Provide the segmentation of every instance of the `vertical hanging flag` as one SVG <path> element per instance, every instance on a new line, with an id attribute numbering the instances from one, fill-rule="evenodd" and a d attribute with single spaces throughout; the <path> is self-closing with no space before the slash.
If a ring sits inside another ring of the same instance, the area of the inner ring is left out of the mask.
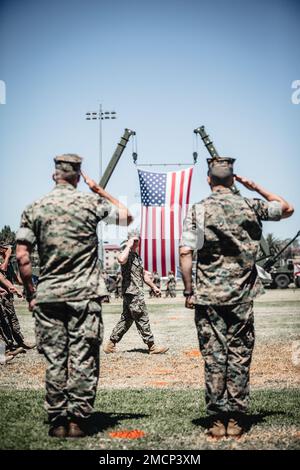
<path id="1" fill-rule="evenodd" d="M 176 273 L 176 267 L 179 263 L 178 248 L 179 242 L 181 237 L 183 221 L 186 215 L 189 201 L 193 167 L 187 169 L 175 172 L 157 173 L 138 170 L 140 185 L 142 210 L 141 215 L 141 249 L 140 253 L 143 260 L 145 269 L 152 272 L 156 271 L 162 276 L 166 276 L 169 270 Z"/>

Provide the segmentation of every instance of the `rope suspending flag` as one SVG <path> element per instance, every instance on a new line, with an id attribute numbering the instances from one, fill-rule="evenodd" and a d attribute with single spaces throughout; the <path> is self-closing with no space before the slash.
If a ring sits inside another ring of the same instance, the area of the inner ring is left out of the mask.
<path id="1" fill-rule="evenodd" d="M 162 276 L 166 276 L 169 271 L 176 272 L 176 267 L 179 263 L 178 247 L 182 232 L 182 225 L 188 208 L 193 170 L 193 167 L 183 170 L 160 173 L 138 170 L 141 196 L 141 256 L 143 260 L 145 269 L 152 272 L 156 271 Z"/>

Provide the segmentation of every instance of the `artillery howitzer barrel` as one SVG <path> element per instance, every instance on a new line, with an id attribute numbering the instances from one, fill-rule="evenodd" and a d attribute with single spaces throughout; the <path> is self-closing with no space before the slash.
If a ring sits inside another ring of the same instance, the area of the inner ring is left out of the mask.
<path id="1" fill-rule="evenodd" d="M 197 127 L 199 128 L 194 129 L 194 133 L 197 134 L 199 134 L 203 142 L 212 158 L 219 158 L 219 154 L 214 145 L 212 140 L 211 140 L 209 135 L 207 133 L 204 126 Z"/>
<path id="2" fill-rule="evenodd" d="M 267 260 L 263 265 L 262 267 L 267 271 L 273 266 L 280 257 L 285 250 L 295 241 L 298 236 L 300 236 L 300 231 L 298 231 L 296 235 L 277 253 L 273 256 L 268 258 Z"/>
<path id="3" fill-rule="evenodd" d="M 105 189 L 112 174 L 125 148 L 131 136 L 136 134 L 135 131 L 126 128 L 123 135 L 120 140 L 112 157 L 99 183 L 101 187 Z"/>

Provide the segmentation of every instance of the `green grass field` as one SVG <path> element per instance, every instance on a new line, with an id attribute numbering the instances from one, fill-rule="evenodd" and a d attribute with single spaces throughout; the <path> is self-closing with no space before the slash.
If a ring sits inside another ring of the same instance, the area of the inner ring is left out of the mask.
<path id="1" fill-rule="evenodd" d="M 287 291 L 270 291 L 255 303 L 256 343 L 251 371 L 251 407 L 249 412 L 248 433 L 238 440 L 226 438 L 216 442 L 205 434 L 205 416 L 203 362 L 198 351 L 198 346 L 192 311 L 183 308 L 183 299 L 150 301 L 149 306 L 151 324 L 157 342 L 167 344 L 171 348 L 167 354 L 155 357 L 149 356 L 134 327 L 128 333 L 118 346 L 118 353 L 108 356 L 101 352 L 101 370 L 94 417 L 95 434 L 82 440 L 59 440 L 49 438 L 46 417 L 43 407 L 45 362 L 35 349 L 19 356 L 12 362 L 0 368 L 0 449 L 221 449 L 300 449 L 300 359 L 293 357 L 292 351 L 300 345 L 300 290 Z M 121 311 L 121 302 L 114 302 L 103 307 L 106 341 Z M 33 340 L 34 336 L 33 320 L 24 303 L 18 303 L 17 308 L 23 331 L 28 339 Z M 145 435 L 138 439 L 121 439 L 111 436 L 111 432 L 141 430 Z"/>
<path id="2" fill-rule="evenodd" d="M 47 436 L 48 427 L 45 421 L 46 415 L 43 411 L 43 391 L 2 391 L 0 405 L 1 425 L 0 432 L 2 449 L 177 449 L 289 449 L 299 449 L 299 437 L 300 409 L 299 394 L 297 390 L 282 389 L 282 390 L 255 391 L 252 396 L 251 415 L 249 421 L 250 431 L 239 440 L 225 439 L 215 442 L 204 434 L 205 414 L 203 392 L 184 390 L 180 391 L 162 390 L 105 390 L 98 392 L 94 422 L 97 434 L 80 440 L 64 439 L 52 439 Z M 142 438 L 133 440 L 112 438 L 109 433 L 122 430 L 142 430 L 146 435 Z"/>

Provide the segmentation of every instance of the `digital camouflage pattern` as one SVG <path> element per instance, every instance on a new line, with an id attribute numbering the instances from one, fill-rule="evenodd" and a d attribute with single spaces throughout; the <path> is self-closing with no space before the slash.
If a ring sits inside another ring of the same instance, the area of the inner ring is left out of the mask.
<path id="1" fill-rule="evenodd" d="M 197 305 L 195 312 L 195 322 L 197 330 L 200 348 L 205 364 L 206 403 L 208 414 L 216 414 L 230 412 L 246 412 L 249 402 L 249 372 L 254 344 L 254 327 L 253 306 L 251 302 L 243 304 L 223 306 L 207 306 Z"/>
<path id="2" fill-rule="evenodd" d="M 257 276 L 255 264 L 259 248 L 259 244 L 262 233 L 262 226 L 261 221 L 270 220 L 281 220 L 281 205 L 275 201 L 270 203 L 259 199 L 248 199 L 233 193 L 229 188 L 222 188 L 221 190 L 215 191 L 207 198 L 191 207 L 184 222 L 181 246 L 187 246 L 197 251 L 196 303 L 200 305 L 225 305 L 251 301 L 254 297 L 263 292 L 261 283 Z"/>
<path id="3" fill-rule="evenodd" d="M 74 302 L 43 303 L 36 306 L 34 313 L 36 332 L 37 348 L 39 352 L 44 354 L 47 361 L 46 382 L 46 396 L 45 407 L 48 413 L 50 423 L 54 422 L 57 418 L 65 416 L 80 418 L 88 418 L 92 411 L 95 398 L 99 374 L 99 348 L 103 338 L 103 328 L 101 310 L 101 304 L 94 300 L 83 300 Z"/>
<path id="4" fill-rule="evenodd" d="M 160 288 L 161 286 L 161 279 L 158 273 L 154 273 L 153 278 L 153 282 L 156 286 L 156 287 Z"/>
<path id="5" fill-rule="evenodd" d="M 174 274 L 169 274 L 168 276 L 166 293 L 166 297 L 170 296 L 172 297 L 176 297 L 176 280 Z"/>
<path id="6" fill-rule="evenodd" d="M 18 232 L 16 238 L 18 242 L 26 242 L 32 245 L 37 244 L 40 263 L 40 274 L 37 289 L 36 303 L 45 303 L 63 301 L 74 301 L 99 297 L 107 294 L 104 282 L 100 274 L 97 251 L 98 245 L 96 229 L 99 221 L 104 220 L 109 223 L 116 223 L 116 212 L 114 206 L 104 199 L 94 194 L 84 193 L 77 190 L 70 184 L 57 184 L 51 192 L 28 207 L 23 213 L 21 219 L 21 227 Z"/>
<path id="7" fill-rule="evenodd" d="M 6 337 L 9 338 L 9 343 L 11 347 L 13 344 L 22 345 L 24 338 L 23 333 L 22 335 L 20 324 L 15 310 L 14 303 L 14 298 L 12 294 L 7 294 L 1 299 L 2 309 L 2 314 L 4 329 L 6 333 Z"/>
<path id="8" fill-rule="evenodd" d="M 127 262 L 121 266 L 122 278 L 123 306 L 123 311 L 120 319 L 113 331 L 110 337 L 111 341 L 115 342 L 119 342 L 123 336 L 128 330 L 135 321 L 137 329 L 143 340 L 147 344 L 154 343 L 153 335 L 151 331 L 148 312 L 145 302 L 143 286 L 144 284 L 144 270 L 141 257 L 135 252 L 130 250 Z"/>
<path id="9" fill-rule="evenodd" d="M 99 373 L 99 348 L 103 334 L 102 327 L 101 308 L 97 300 L 107 293 L 104 281 L 101 275 L 98 258 L 97 223 L 102 220 L 116 224 L 116 213 L 114 207 L 107 201 L 97 195 L 79 192 L 70 184 L 58 184 L 49 194 L 30 205 L 22 214 L 21 227 L 17 234 L 17 241 L 37 245 L 40 262 L 40 274 L 37 289 L 36 306 L 34 312 L 36 324 L 36 335 L 38 351 L 43 353 L 47 361 L 46 380 L 46 408 L 51 422 L 67 414 L 71 417 L 86 418 L 92 413 Z"/>
<path id="10" fill-rule="evenodd" d="M 0 342 L 4 343 L 7 349 L 12 349 L 15 345 L 10 324 L 5 311 L 4 306 L 3 296 L 1 296 L 0 299 Z"/>
<path id="11" fill-rule="evenodd" d="M 159 289 L 160 289 L 161 285 L 161 279 L 158 273 L 156 272 L 154 272 L 152 276 L 152 280 L 155 286 Z M 162 295 L 161 294 L 158 296 L 157 295 L 151 287 L 149 290 L 149 295 L 151 298 L 154 297 L 158 297 Z"/>
<path id="12" fill-rule="evenodd" d="M 135 295 L 139 294 L 143 291 L 144 279 L 144 269 L 141 257 L 134 251 L 130 250 L 127 262 L 121 266 L 122 278 L 122 290 L 123 294 L 131 294 Z"/>
<path id="13" fill-rule="evenodd" d="M 114 328 L 109 339 L 115 343 L 119 342 L 135 321 L 136 327 L 144 343 L 148 345 L 154 343 L 154 338 L 151 330 L 148 313 L 144 298 L 144 294 L 145 293 L 141 292 L 137 295 L 129 294 L 124 294 L 123 299 L 123 311 L 120 320 Z"/>
<path id="14" fill-rule="evenodd" d="M 117 298 L 122 297 L 122 276 L 121 272 L 118 272 L 117 275 L 115 283 L 115 297 Z"/>
<path id="15" fill-rule="evenodd" d="M 196 300 L 195 319 L 200 348 L 205 364 L 205 378 L 207 410 L 210 415 L 229 412 L 245 412 L 249 402 L 249 372 L 254 344 L 253 298 L 262 292 L 262 286 L 258 278 L 255 264 L 262 232 L 262 220 L 281 220 L 281 205 L 277 202 L 267 202 L 257 199 L 247 199 L 238 194 L 234 194 L 229 188 L 223 187 L 215 191 L 207 198 L 191 207 L 184 222 L 182 238 L 180 245 L 190 247 L 193 251 L 197 249 L 197 268 L 195 302 Z"/>

